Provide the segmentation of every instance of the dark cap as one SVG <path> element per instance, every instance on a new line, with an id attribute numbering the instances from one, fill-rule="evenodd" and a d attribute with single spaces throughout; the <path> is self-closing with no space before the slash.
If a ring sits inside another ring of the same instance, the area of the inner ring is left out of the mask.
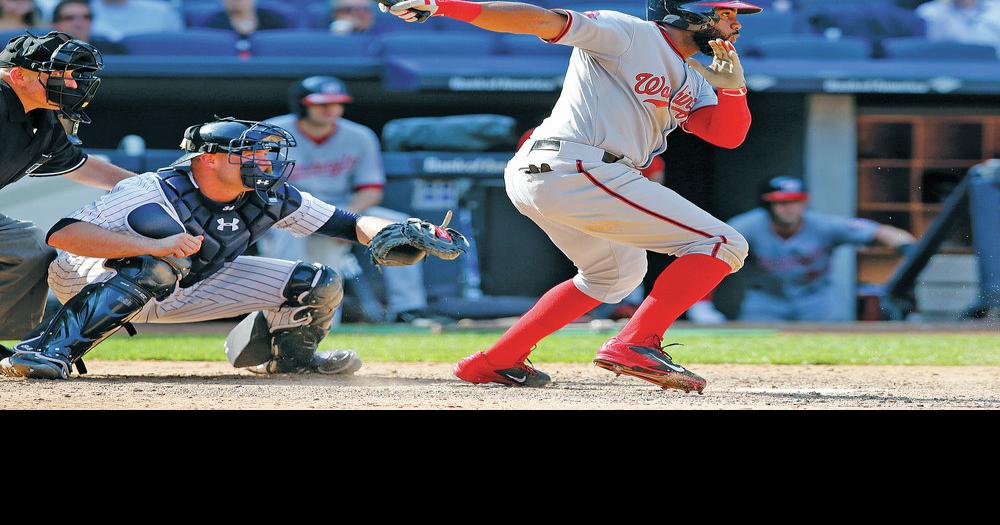
<path id="1" fill-rule="evenodd" d="M 45 35 L 37 36 L 27 33 L 11 38 L 0 53 L 0 64 L 7 66 L 14 66 L 36 71 L 41 70 L 44 63 L 49 62 L 59 47 L 72 38 L 68 34 L 57 32 L 51 32 Z"/>

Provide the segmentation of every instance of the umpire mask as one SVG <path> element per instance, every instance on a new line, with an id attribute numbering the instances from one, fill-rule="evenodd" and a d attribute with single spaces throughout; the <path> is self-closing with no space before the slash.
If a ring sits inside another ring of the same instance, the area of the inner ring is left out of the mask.
<path id="1" fill-rule="evenodd" d="M 7 66 L 14 66 L 45 74 L 48 78 L 43 82 L 40 76 L 39 81 L 45 88 L 47 101 L 58 107 L 62 116 L 75 122 L 88 124 L 92 121 L 83 110 L 88 106 L 96 93 L 101 81 L 97 74 L 103 67 L 102 57 L 99 51 L 91 45 L 71 37 L 65 33 L 51 32 L 43 36 L 37 36 L 30 34 L 21 35 L 11 39 L 0 53 L 0 64 Z M 74 88 L 67 85 L 67 78 L 75 82 Z"/>

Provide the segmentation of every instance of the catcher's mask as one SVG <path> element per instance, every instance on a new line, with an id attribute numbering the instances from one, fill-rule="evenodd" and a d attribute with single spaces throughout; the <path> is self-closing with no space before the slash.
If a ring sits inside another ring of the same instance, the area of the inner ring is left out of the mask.
<path id="1" fill-rule="evenodd" d="M 295 161 L 288 158 L 288 149 L 297 146 L 294 137 L 284 129 L 268 123 L 240 120 L 230 117 L 221 118 L 216 115 L 216 121 L 188 127 L 180 146 L 187 153 L 171 165 L 176 166 L 203 154 L 227 153 L 228 163 L 240 165 L 240 172 L 244 186 L 263 194 L 274 191 L 287 181 L 295 165 Z"/>
<path id="2" fill-rule="evenodd" d="M 312 76 L 301 80 L 289 88 L 288 96 L 289 110 L 300 117 L 307 116 L 307 106 L 313 105 L 335 103 L 345 104 L 353 102 L 353 98 L 349 94 L 345 85 L 340 79 L 330 76 Z"/>
<path id="3" fill-rule="evenodd" d="M 0 53 L 0 65 L 18 67 L 45 74 L 48 78 L 43 82 L 40 75 L 39 81 L 45 89 L 47 101 L 58 107 L 62 116 L 74 122 L 88 124 L 92 121 L 84 111 L 95 95 L 101 81 L 97 74 L 103 67 L 102 54 L 90 44 L 74 39 L 64 32 L 50 32 L 43 36 L 36 36 L 29 33 L 12 38 Z M 77 85 L 72 88 L 65 83 L 69 78 Z"/>
<path id="4" fill-rule="evenodd" d="M 647 20 L 658 21 L 679 29 L 695 32 L 704 31 L 720 21 L 716 9 L 731 9 L 736 10 L 737 14 L 755 14 L 764 10 L 760 7 L 741 1 L 719 1 L 695 2 L 691 0 L 647 0 Z M 708 8 L 703 11 L 696 11 L 683 8 L 685 4 L 692 4 L 697 7 Z"/>

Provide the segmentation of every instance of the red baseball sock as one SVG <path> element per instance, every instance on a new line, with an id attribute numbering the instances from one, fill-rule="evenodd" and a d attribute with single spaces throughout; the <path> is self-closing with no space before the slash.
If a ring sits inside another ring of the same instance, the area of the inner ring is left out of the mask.
<path id="1" fill-rule="evenodd" d="M 499 366 L 512 365 L 521 361 L 529 354 L 533 346 L 546 336 L 554 332 L 598 306 L 601 302 L 581 292 L 570 279 L 554 287 L 544 294 L 534 306 L 527 312 L 509 329 L 501 337 L 486 353 L 490 363 Z"/>
<path id="2" fill-rule="evenodd" d="M 662 337 L 671 324 L 694 303 L 700 300 L 720 283 L 724 277 L 731 272 L 731 267 L 723 261 L 707 255 L 691 254 L 677 259 L 665 269 L 656 280 L 651 292 L 641 304 L 635 314 L 622 330 L 618 337 L 622 341 L 634 343 L 646 343 L 651 336 Z"/>

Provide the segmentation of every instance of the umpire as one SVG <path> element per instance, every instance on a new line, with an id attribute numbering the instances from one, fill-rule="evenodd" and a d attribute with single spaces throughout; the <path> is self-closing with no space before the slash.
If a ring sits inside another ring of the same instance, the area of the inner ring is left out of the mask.
<path id="1" fill-rule="evenodd" d="M 43 36 L 27 34 L 12 38 L 0 52 L 0 189 L 28 175 L 35 177 L 63 175 L 79 183 L 109 190 L 119 181 L 134 174 L 98 159 L 88 157 L 81 149 L 74 129 L 81 123 L 89 123 L 90 119 L 83 111 L 91 101 L 101 81 L 96 73 L 103 67 L 101 55 L 97 49 L 64 33 L 51 32 Z M 42 239 L 42 232 L 29 223 L 0 214 L 0 339 L 19 339 L 41 320 L 47 292 L 46 269 L 56 254 Z M 67 136 L 67 127 L 74 131 Z M 5 352 L 0 346 L 0 357 Z"/>

